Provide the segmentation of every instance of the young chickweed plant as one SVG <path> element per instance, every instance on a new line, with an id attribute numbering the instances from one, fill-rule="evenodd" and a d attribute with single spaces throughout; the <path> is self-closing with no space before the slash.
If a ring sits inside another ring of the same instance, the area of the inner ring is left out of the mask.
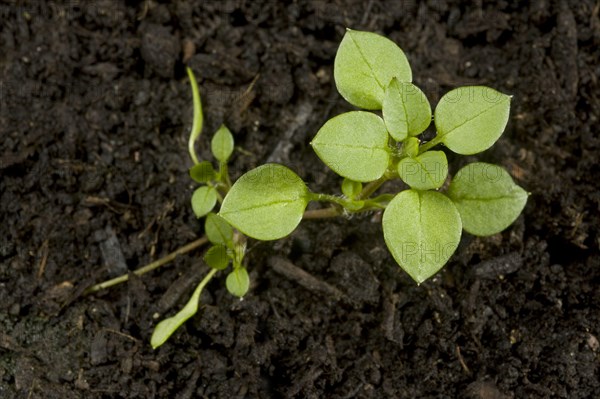
<path id="1" fill-rule="evenodd" d="M 265 164 L 247 172 L 232 184 L 226 165 L 234 149 L 233 136 L 224 125 L 212 137 L 211 147 L 218 168 L 211 162 L 198 160 L 193 146 L 202 129 L 202 112 L 197 85 L 192 72 L 188 69 L 194 100 L 194 122 L 189 142 L 189 151 L 194 164 L 190 171 L 191 178 L 201 185 L 192 195 L 192 209 L 198 218 L 205 217 L 204 229 L 211 246 L 203 257 L 211 269 L 197 287 L 188 303 L 180 312 L 157 325 L 151 340 L 153 348 L 161 346 L 181 324 L 196 313 L 201 291 L 218 271 L 227 272 L 226 287 L 231 294 L 242 297 L 247 293 L 250 283 L 244 260 L 247 237 L 264 241 L 280 239 L 292 233 L 302 220 L 347 215 L 372 211 L 383 211 L 382 225 L 385 243 L 396 262 L 419 284 L 438 272 L 457 249 L 463 229 L 476 236 L 486 236 L 498 233 L 512 224 L 524 208 L 528 194 L 516 184 L 505 170 L 495 165 L 477 162 L 466 165 L 449 182 L 446 152 L 432 149 L 441 144 L 454 153 L 470 156 L 490 148 L 503 133 L 509 117 L 510 97 L 486 86 L 471 86 L 455 89 L 442 96 L 433 113 L 436 136 L 424 143 L 418 137 L 428 129 L 432 120 L 432 111 L 426 96 L 412 81 L 412 72 L 404 52 L 389 39 L 373 33 L 347 30 L 335 57 L 334 76 L 338 92 L 351 104 L 364 110 L 351 111 L 331 118 L 318 131 L 311 144 L 318 157 L 342 178 L 341 196 L 312 192 L 298 175 L 284 165 Z M 398 193 L 375 194 L 385 182 L 401 179 L 408 188 Z M 330 203 L 328 207 L 305 211 L 310 201 Z"/>

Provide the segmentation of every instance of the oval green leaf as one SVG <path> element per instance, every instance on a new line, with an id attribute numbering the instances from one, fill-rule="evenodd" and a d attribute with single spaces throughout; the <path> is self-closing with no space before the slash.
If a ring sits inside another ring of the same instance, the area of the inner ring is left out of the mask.
<path id="1" fill-rule="evenodd" d="M 334 77 L 338 91 L 350 103 L 358 107 L 371 110 L 381 110 L 385 89 L 393 77 L 404 82 L 411 82 L 412 74 L 407 58 L 401 49 L 392 41 L 382 36 L 370 32 L 356 31 L 348 29 L 338 49 L 334 64 Z"/>
<path id="2" fill-rule="evenodd" d="M 431 122 L 431 107 L 424 93 L 416 86 L 409 82 L 400 82 L 397 78 L 393 78 L 386 90 L 384 95 L 382 112 L 384 121 L 390 135 L 397 141 L 403 141 L 409 136 L 417 136 L 427 129 Z"/>
<path id="3" fill-rule="evenodd" d="M 327 121 L 317 134 L 311 143 L 314 150 L 322 161 L 335 172 L 343 177 L 360 182 L 367 182 L 375 180 L 382 176 L 388 167 L 390 156 L 390 151 L 388 147 L 388 134 L 382 119 L 373 113 L 361 111 L 352 111 L 337 116 Z"/>
<path id="4" fill-rule="evenodd" d="M 217 193 L 215 188 L 206 186 L 202 186 L 194 191 L 191 200 L 192 207 L 193 211 L 197 218 L 203 217 L 209 213 L 213 209 L 216 204 L 217 200 Z"/>
<path id="5" fill-rule="evenodd" d="M 203 258 L 207 265 L 214 269 L 219 270 L 223 270 L 228 266 L 230 259 L 228 252 L 226 247 L 222 245 L 215 245 L 208 249 Z"/>
<path id="6" fill-rule="evenodd" d="M 461 235 L 461 219 L 455 206 L 447 197 L 437 192 L 425 191 L 406 190 L 398 194 L 388 205 L 384 213 L 382 222 L 385 242 L 397 263 L 419 284 L 440 270 L 457 248 Z"/>
<path id="7" fill-rule="evenodd" d="M 249 289 L 250 281 L 249 276 L 247 271 L 244 267 L 240 267 L 235 269 L 227 276 L 226 281 L 226 286 L 228 291 L 233 295 L 241 298 L 247 293 Z"/>
<path id="8" fill-rule="evenodd" d="M 412 188 L 419 190 L 428 190 L 440 188 L 446 179 L 448 172 L 448 164 L 446 156 L 443 151 L 428 151 L 416 157 L 408 157 L 401 160 L 398 165 L 398 172 L 402 180 Z"/>
<path id="9" fill-rule="evenodd" d="M 232 134 L 228 128 L 222 124 L 213 137 L 211 141 L 211 150 L 216 159 L 222 163 L 226 163 L 230 157 L 233 151 L 234 147 L 234 139 Z"/>
<path id="10" fill-rule="evenodd" d="M 207 237 L 210 242 L 216 245 L 223 245 L 229 248 L 233 248 L 233 229 L 230 224 L 218 215 L 213 213 L 209 213 L 206 218 L 205 223 L 205 233 Z"/>
<path id="11" fill-rule="evenodd" d="M 232 187 L 223 202 L 219 215 L 236 228 L 248 236 L 261 240 L 273 240 L 281 238 L 291 233 L 300 222 L 308 202 L 309 191 L 302 179 L 285 166 L 274 164 L 265 164 L 248 172 L 239 178 Z"/>
<path id="12" fill-rule="evenodd" d="M 189 171 L 190 177 L 195 181 L 199 183 L 205 183 L 214 180 L 216 176 L 216 173 L 212 165 L 209 161 L 203 161 L 194 165 Z"/>
<path id="13" fill-rule="evenodd" d="M 510 96 L 504 94 L 485 86 L 468 86 L 452 90 L 442 97 L 435 110 L 434 119 L 439 138 L 448 148 L 457 153 L 465 155 L 474 154 L 485 150 L 492 146 L 502 134 L 506 126 L 510 110 Z"/>
<path id="14" fill-rule="evenodd" d="M 516 184 L 506 170 L 498 166 L 485 163 L 471 163 L 462 168 L 457 174 L 449 186 L 448 194 L 456 206 L 461 216 L 463 227 L 469 233 L 479 236 L 486 236 L 498 233 L 512 224 L 524 208 L 528 196 L 527 192 Z"/>

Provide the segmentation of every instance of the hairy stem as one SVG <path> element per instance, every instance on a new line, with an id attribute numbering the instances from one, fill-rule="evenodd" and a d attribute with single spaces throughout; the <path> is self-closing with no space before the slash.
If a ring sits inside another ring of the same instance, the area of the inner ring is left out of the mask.
<path id="1" fill-rule="evenodd" d="M 336 204 L 340 206 L 344 207 L 347 205 L 348 201 L 343 198 L 328 194 L 315 193 L 311 193 L 311 195 L 310 200 L 314 201 L 329 202 Z"/>
<path id="2" fill-rule="evenodd" d="M 153 262 L 134 271 L 133 274 L 140 276 L 168 263 L 175 259 L 178 256 L 191 251 L 207 243 L 208 241 L 207 237 L 202 237 L 170 253 L 164 257 Z M 129 273 L 128 273 L 92 286 L 86 289 L 83 293 L 83 295 L 88 295 L 124 282 L 128 281 L 129 277 Z"/>

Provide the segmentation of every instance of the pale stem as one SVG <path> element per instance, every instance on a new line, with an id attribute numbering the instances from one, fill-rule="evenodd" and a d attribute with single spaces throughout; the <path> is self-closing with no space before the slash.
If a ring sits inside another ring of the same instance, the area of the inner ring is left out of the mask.
<path id="1" fill-rule="evenodd" d="M 340 216 L 341 214 L 340 208 L 334 207 L 330 207 L 326 208 L 313 210 L 308 210 L 304 212 L 303 219 L 307 220 L 311 219 L 315 219 L 330 218 Z"/>
<path id="2" fill-rule="evenodd" d="M 170 253 L 164 257 L 142 267 L 132 272 L 134 275 L 140 276 L 158 268 L 172 261 L 178 256 L 191 251 L 207 243 L 208 241 L 207 237 L 202 237 Z M 86 289 L 83 293 L 83 295 L 88 295 L 124 282 L 128 281 L 129 277 L 129 273 L 128 273 L 92 286 Z"/>

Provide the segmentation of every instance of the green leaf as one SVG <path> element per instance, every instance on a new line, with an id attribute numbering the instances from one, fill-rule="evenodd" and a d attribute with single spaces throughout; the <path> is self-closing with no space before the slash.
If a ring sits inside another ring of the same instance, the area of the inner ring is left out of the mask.
<path id="1" fill-rule="evenodd" d="M 228 266 L 230 259 L 228 252 L 226 247 L 222 245 L 215 245 L 208 249 L 204 256 L 204 260 L 211 268 L 219 270 L 223 270 Z"/>
<path id="2" fill-rule="evenodd" d="M 195 290 L 190 299 L 183 309 L 175 315 L 169 318 L 162 320 L 155 328 L 151 338 L 151 344 L 154 350 L 155 349 L 163 344 L 182 324 L 196 313 L 198 309 L 198 304 L 201 292 L 217 271 L 216 269 L 212 269 L 200 283 Z"/>
<path id="3" fill-rule="evenodd" d="M 217 201 L 217 193 L 215 188 L 206 186 L 202 186 L 194 191 L 191 200 L 192 208 L 197 218 L 202 217 L 209 213 L 214 207 Z"/>
<path id="4" fill-rule="evenodd" d="M 195 181 L 199 183 L 205 183 L 213 180 L 216 176 L 215 170 L 212 165 L 209 161 L 203 161 L 194 165 L 189 171 L 190 177 Z"/>
<path id="5" fill-rule="evenodd" d="M 439 271 L 448 260 L 457 248 L 461 235 L 461 220 L 458 212 L 452 201 L 442 194 L 432 191 L 423 191 L 407 190 L 398 194 L 388 205 L 383 216 L 383 231 L 386 245 L 399 265 L 419 284 Z"/>
<path id="6" fill-rule="evenodd" d="M 302 179 L 285 166 L 274 164 L 266 164 L 248 172 L 239 178 L 232 187 L 223 202 L 219 215 L 232 225 L 246 235 L 261 240 L 274 240 L 289 235 L 297 226 L 301 220 L 309 199 L 309 191 Z"/>
<path id="7" fill-rule="evenodd" d="M 425 190 L 436 189 L 442 186 L 448 174 L 448 165 L 446 156 L 443 151 L 428 151 L 416 157 L 408 157 L 401 160 L 398 165 L 398 172 L 402 180 L 412 188 L 419 190 Z"/>
<path id="8" fill-rule="evenodd" d="M 448 194 L 455 204 L 461 216 L 463 227 L 469 233 L 479 236 L 486 236 L 498 233 L 514 222 L 525 206 L 528 195 L 526 191 L 516 185 L 508 173 L 502 168 L 495 165 L 484 163 L 471 163 L 462 168 L 452 181 L 449 187 Z"/>
<path id="9" fill-rule="evenodd" d="M 394 77 L 386 89 L 382 107 L 383 118 L 389 133 L 396 141 L 403 141 L 409 136 L 416 136 L 422 133 L 431 124 L 431 107 L 424 93 L 416 86 L 409 82 L 400 82 Z"/>
<path id="10" fill-rule="evenodd" d="M 213 213 L 209 213 L 206 218 L 205 223 L 205 233 L 207 237 L 210 242 L 216 245 L 223 245 L 229 248 L 233 248 L 233 229 L 230 224 L 218 215 Z"/>
<path id="11" fill-rule="evenodd" d="M 469 86 L 452 90 L 442 97 L 435 110 L 434 120 L 438 133 L 438 137 L 448 148 L 457 153 L 467 155 L 474 154 L 485 150 L 492 146 L 502 134 L 506 126 L 510 110 L 510 97 L 488 87 L 480 86 Z"/>
<path id="12" fill-rule="evenodd" d="M 338 49 L 334 64 L 334 77 L 338 91 L 350 103 L 358 107 L 371 110 L 381 110 L 385 89 L 393 77 L 404 82 L 411 82 L 412 74 L 407 58 L 401 49 L 392 41 L 382 36 L 369 32 L 356 31 L 348 29 Z"/>
<path id="13" fill-rule="evenodd" d="M 404 156 L 413 157 L 413 158 L 417 156 L 419 151 L 419 148 L 420 140 L 414 137 L 408 137 L 402 144 L 402 155 Z"/>
<path id="14" fill-rule="evenodd" d="M 231 155 L 233 151 L 234 147 L 234 140 L 233 136 L 230 131 L 225 125 L 221 125 L 213 137 L 211 141 L 211 148 L 212 152 L 216 159 L 222 163 L 226 163 Z"/>
<path id="15" fill-rule="evenodd" d="M 356 197 L 362 190 L 362 183 L 345 178 L 342 183 L 341 190 L 342 188 L 342 193 L 348 198 L 352 199 Z"/>
<path id="16" fill-rule="evenodd" d="M 188 149 L 190 156 L 195 164 L 199 163 L 194 146 L 195 142 L 202 132 L 203 122 L 203 114 L 201 100 L 197 83 L 192 70 L 188 66 L 186 69 L 189 78 L 193 96 L 193 123 L 188 142 Z"/>
<path id="17" fill-rule="evenodd" d="M 247 271 L 244 267 L 240 267 L 235 269 L 227 276 L 226 281 L 226 286 L 228 291 L 233 295 L 242 298 L 248 291 L 250 283 L 249 276 Z"/>
<path id="18" fill-rule="evenodd" d="M 327 121 L 317 134 L 311 143 L 314 150 L 323 162 L 335 172 L 343 177 L 360 182 L 366 182 L 375 180 L 382 176 L 388 167 L 390 155 L 390 151 L 388 147 L 388 134 L 382 119 L 373 113 L 361 111 L 354 111 L 339 115 Z"/>

